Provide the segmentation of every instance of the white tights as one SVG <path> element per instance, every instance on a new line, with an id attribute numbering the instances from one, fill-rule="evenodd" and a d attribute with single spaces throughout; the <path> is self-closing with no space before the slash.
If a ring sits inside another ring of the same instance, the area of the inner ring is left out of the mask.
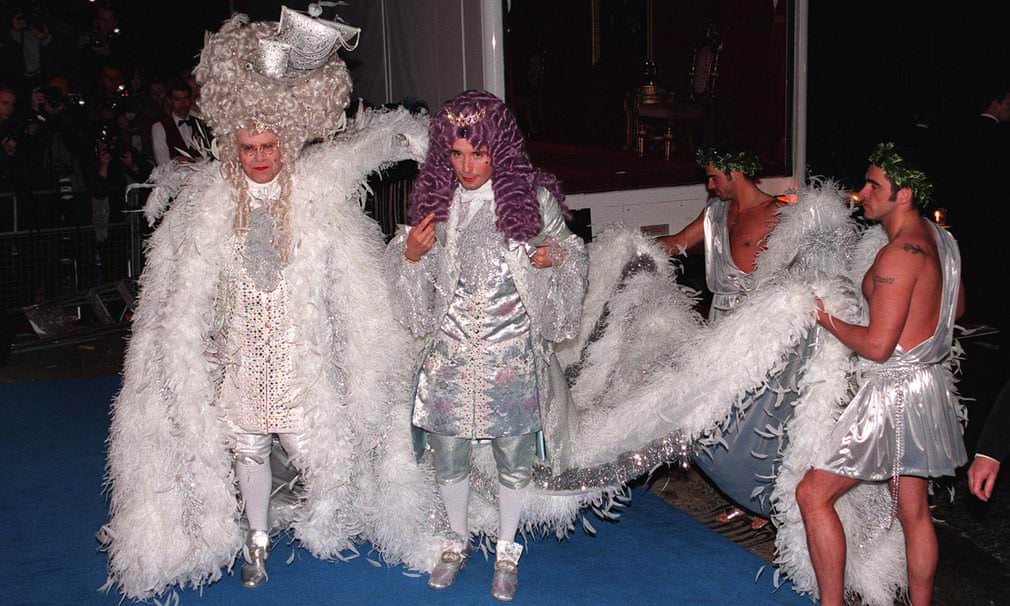
<path id="1" fill-rule="evenodd" d="M 268 509 L 272 488 L 272 475 L 270 461 L 270 454 L 272 447 L 272 434 L 238 434 L 235 450 L 236 462 L 235 467 L 246 516 L 250 530 L 269 531 Z M 278 434 L 281 443 L 291 460 L 298 460 L 300 452 L 299 434 Z"/>
<path id="2" fill-rule="evenodd" d="M 470 489 L 469 476 L 459 481 L 446 484 L 439 483 L 439 488 L 447 513 L 451 530 L 456 534 L 466 540 L 469 536 L 467 519 L 468 501 Z M 514 541 L 522 510 L 524 489 L 512 489 L 499 484 L 499 540 Z"/>

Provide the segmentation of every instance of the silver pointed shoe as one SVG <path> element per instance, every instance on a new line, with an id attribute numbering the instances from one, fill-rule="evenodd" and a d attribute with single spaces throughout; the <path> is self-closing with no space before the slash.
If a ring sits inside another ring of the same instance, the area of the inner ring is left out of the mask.
<path id="1" fill-rule="evenodd" d="M 464 542 L 454 541 L 447 544 L 442 552 L 438 562 L 430 574 L 428 582 L 429 588 L 438 590 L 447 588 L 453 584 L 458 573 L 466 564 L 471 555 L 472 549 L 468 541 Z"/>
<path id="2" fill-rule="evenodd" d="M 496 548 L 497 554 L 491 588 L 491 593 L 494 598 L 503 601 L 511 601 L 516 593 L 518 585 L 518 562 L 523 550 L 523 546 L 511 541 L 499 540 Z"/>
<path id="3" fill-rule="evenodd" d="M 243 549 L 245 562 L 241 569 L 242 586 L 249 589 L 253 589 L 268 581 L 268 576 L 265 563 L 269 555 L 269 548 L 270 540 L 267 532 L 258 530 L 250 530 L 247 535 L 246 543 Z"/>

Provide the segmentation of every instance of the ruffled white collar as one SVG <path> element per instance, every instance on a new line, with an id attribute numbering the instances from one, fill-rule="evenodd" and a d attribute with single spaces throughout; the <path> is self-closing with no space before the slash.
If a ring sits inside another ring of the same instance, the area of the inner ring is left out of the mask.
<path id="1" fill-rule="evenodd" d="M 248 191 L 251 199 L 263 203 L 276 200 L 280 197 L 281 191 L 281 187 L 279 175 L 270 181 L 265 183 L 258 183 L 246 176 Z"/>
<path id="2" fill-rule="evenodd" d="M 481 187 L 475 190 L 469 190 L 464 188 L 460 184 L 460 199 L 465 202 L 469 203 L 490 201 L 494 199 L 494 194 L 492 185 L 493 179 L 488 179 Z"/>
<path id="3" fill-rule="evenodd" d="M 461 204 L 461 211 L 463 214 L 460 218 L 459 226 L 462 228 L 468 225 L 478 211 L 487 204 L 493 202 L 494 198 L 494 192 L 492 186 L 492 179 L 489 179 L 479 188 L 475 190 L 468 190 L 459 185 L 459 197 Z"/>

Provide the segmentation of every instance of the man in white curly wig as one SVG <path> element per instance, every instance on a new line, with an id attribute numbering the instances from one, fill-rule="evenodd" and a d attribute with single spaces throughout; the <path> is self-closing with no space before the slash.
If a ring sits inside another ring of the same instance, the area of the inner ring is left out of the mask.
<path id="1" fill-rule="evenodd" d="M 152 223 L 172 200 L 151 240 L 125 371 L 124 388 L 114 403 L 109 445 L 110 520 L 103 533 L 109 549 L 109 586 L 118 585 L 127 597 L 146 599 L 177 585 L 199 587 L 218 579 L 240 550 L 245 554 L 241 584 L 252 589 L 266 582 L 271 529 L 289 529 L 316 557 L 337 558 L 359 538 L 372 539 L 381 550 L 387 546 L 376 533 L 406 536 L 419 531 L 424 511 L 408 502 L 376 505 L 384 491 L 376 450 L 410 456 L 409 436 L 375 437 L 394 412 L 404 352 L 410 350 L 403 331 L 392 328 L 379 264 L 383 243 L 377 226 L 358 207 L 368 174 L 393 162 L 424 157 L 425 124 L 405 111 L 365 112 L 344 128 L 351 81 L 336 47 L 350 48 L 358 29 L 284 9 L 279 23 L 247 23 L 243 16 L 234 17 L 207 40 L 196 72 L 206 119 L 217 135 L 214 160 L 159 169 L 146 211 Z M 275 436 L 300 475 L 289 508 L 271 508 L 271 456 Z"/>

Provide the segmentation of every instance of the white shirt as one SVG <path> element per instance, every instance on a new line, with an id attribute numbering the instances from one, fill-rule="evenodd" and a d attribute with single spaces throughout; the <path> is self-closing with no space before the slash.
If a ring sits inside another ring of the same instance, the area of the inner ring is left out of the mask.
<path id="1" fill-rule="evenodd" d="M 275 176 L 271 181 L 264 183 L 258 183 L 254 181 L 246 175 L 246 179 L 250 198 L 250 208 L 256 208 L 263 204 L 267 204 L 278 199 L 281 193 L 281 185 L 279 175 Z"/>
<path id="2" fill-rule="evenodd" d="M 152 146 L 156 164 L 159 166 L 167 163 L 171 161 L 171 155 L 168 146 L 164 127 L 160 121 L 154 123 L 151 128 L 151 132 Z M 178 125 L 178 121 L 185 119 L 172 113 L 171 119 L 176 122 L 178 129 L 183 140 L 188 147 L 195 147 L 193 143 L 193 128 L 187 123 Z"/>
<path id="3" fill-rule="evenodd" d="M 460 217 L 459 228 L 465 228 L 483 205 L 494 201 L 494 193 L 492 185 L 492 180 L 488 179 L 481 187 L 475 190 L 469 190 L 464 188 L 460 184 L 460 198 L 463 208 L 464 214 Z"/>
<path id="4" fill-rule="evenodd" d="M 12 38 L 19 43 L 22 49 L 24 75 L 29 76 L 36 75 L 41 69 L 41 49 L 48 46 L 51 42 L 52 36 L 48 34 L 41 40 L 34 35 L 30 29 L 16 30 L 12 28 L 10 32 Z"/>

